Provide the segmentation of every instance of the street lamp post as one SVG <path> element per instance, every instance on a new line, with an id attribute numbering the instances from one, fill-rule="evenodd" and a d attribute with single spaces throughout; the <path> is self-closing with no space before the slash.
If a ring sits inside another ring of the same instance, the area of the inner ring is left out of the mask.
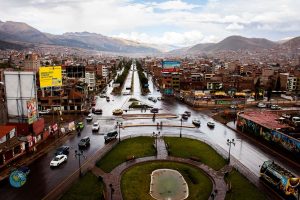
<path id="1" fill-rule="evenodd" d="M 83 155 L 83 151 L 82 150 L 80 151 L 75 150 L 75 157 L 77 158 L 78 156 L 79 164 L 79 176 L 81 177 L 82 176 L 81 165 L 81 158 L 80 160 L 81 156 L 86 157 Z"/>
<path id="2" fill-rule="evenodd" d="M 112 184 L 109 184 L 109 185 L 111 192 L 111 200 L 113 199 L 114 188 L 113 188 Z"/>
<path id="3" fill-rule="evenodd" d="M 182 138 L 182 125 L 183 119 L 181 117 L 180 122 L 181 120 L 180 133 L 180 138 Z"/>
<path id="4" fill-rule="evenodd" d="M 117 122 L 117 126 L 119 131 L 119 143 L 121 141 L 120 138 L 120 127 L 123 125 L 121 121 L 121 123 Z"/>
<path id="5" fill-rule="evenodd" d="M 230 158 L 231 146 L 232 144 L 235 145 L 235 143 L 234 139 L 229 140 L 231 139 L 227 139 L 227 145 L 229 145 L 229 150 L 228 163 L 230 163 Z"/>

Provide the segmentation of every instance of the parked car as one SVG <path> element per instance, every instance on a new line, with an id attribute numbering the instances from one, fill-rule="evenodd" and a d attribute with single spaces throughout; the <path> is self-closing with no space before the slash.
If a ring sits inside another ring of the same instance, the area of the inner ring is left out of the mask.
<path id="1" fill-rule="evenodd" d="M 160 101 L 166 99 L 163 97 L 156 97 L 158 98 L 156 99 Z"/>
<path id="2" fill-rule="evenodd" d="M 92 114 L 88 114 L 87 118 L 86 116 L 86 121 L 89 122 L 91 122 L 93 119 Z"/>
<path id="3" fill-rule="evenodd" d="M 100 127 L 100 126 L 99 122 L 94 122 L 92 127 L 92 131 L 99 131 Z"/>
<path id="4" fill-rule="evenodd" d="M 281 108 L 281 107 L 275 104 L 270 107 L 272 111 L 273 110 L 280 110 Z"/>
<path id="5" fill-rule="evenodd" d="M 102 114 L 102 109 L 95 109 L 94 114 Z"/>
<path id="6" fill-rule="evenodd" d="M 123 114 L 123 110 L 121 109 L 116 109 L 114 110 L 113 111 L 113 115 L 122 115 Z"/>
<path id="7" fill-rule="evenodd" d="M 201 124 L 201 123 L 200 119 L 196 118 L 192 120 L 192 122 L 195 126 L 199 127 Z"/>
<path id="8" fill-rule="evenodd" d="M 159 109 L 157 108 L 153 108 L 149 111 L 152 113 L 158 113 L 159 111 Z"/>
<path id="9" fill-rule="evenodd" d="M 87 135 L 86 137 L 82 138 L 78 144 L 79 148 L 83 148 L 84 147 L 85 148 L 90 145 L 90 139 Z"/>
<path id="10" fill-rule="evenodd" d="M 187 120 L 188 119 L 188 115 L 185 113 L 183 114 L 182 115 L 182 119 Z"/>
<path id="11" fill-rule="evenodd" d="M 106 101 L 109 102 L 110 101 L 110 97 L 106 97 Z"/>
<path id="12" fill-rule="evenodd" d="M 50 163 L 50 167 L 57 167 L 63 163 L 67 161 L 67 155 L 58 155 L 56 156 L 52 159 Z"/>
<path id="13" fill-rule="evenodd" d="M 189 111 L 188 111 L 183 112 L 188 115 L 189 118 L 191 116 L 191 112 Z"/>
<path id="14" fill-rule="evenodd" d="M 260 101 L 257 105 L 258 108 L 266 108 L 267 107 L 265 103 L 261 102 Z"/>
<path id="15" fill-rule="evenodd" d="M 129 92 L 124 92 L 122 93 L 125 97 L 125 95 L 131 95 L 131 93 Z"/>
<path id="16" fill-rule="evenodd" d="M 62 146 L 58 148 L 57 147 L 55 154 L 56 155 L 68 155 L 69 153 L 69 146 Z"/>
<path id="17" fill-rule="evenodd" d="M 110 131 L 112 132 L 108 132 L 107 135 L 104 136 L 105 142 L 108 142 L 114 139 L 118 136 L 118 132 L 116 131 Z"/>
<path id="18" fill-rule="evenodd" d="M 100 94 L 100 98 L 106 98 L 106 94 L 105 93 L 101 93 L 103 94 Z"/>

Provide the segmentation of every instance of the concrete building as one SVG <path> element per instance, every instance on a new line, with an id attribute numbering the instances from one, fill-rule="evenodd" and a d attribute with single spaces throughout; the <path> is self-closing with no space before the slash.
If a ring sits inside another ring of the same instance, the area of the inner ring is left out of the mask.
<path id="1" fill-rule="evenodd" d="M 92 71 L 87 72 L 86 70 L 85 75 L 85 82 L 87 85 L 89 91 L 94 91 L 96 86 L 96 81 L 95 72 L 90 72 Z"/>
<path id="2" fill-rule="evenodd" d="M 19 141 L 16 135 L 16 127 L 14 126 L 0 126 L 0 168 L 6 165 L 21 155 L 25 153 L 25 142 L 21 141 Z"/>
<path id="3" fill-rule="evenodd" d="M 30 52 L 29 53 L 25 55 L 24 64 L 24 70 L 28 71 L 32 71 L 36 72 L 38 71 L 40 66 L 41 66 L 40 61 L 38 54 Z"/>

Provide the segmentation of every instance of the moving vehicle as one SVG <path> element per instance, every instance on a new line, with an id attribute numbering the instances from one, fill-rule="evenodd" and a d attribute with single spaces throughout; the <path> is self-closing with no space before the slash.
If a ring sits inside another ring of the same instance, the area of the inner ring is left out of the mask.
<path id="1" fill-rule="evenodd" d="M 78 144 L 79 148 L 85 148 L 90 145 L 90 139 L 87 135 L 86 137 L 82 138 Z"/>
<path id="2" fill-rule="evenodd" d="M 192 120 L 192 122 L 195 126 L 199 127 L 201 124 L 201 123 L 200 119 L 196 118 Z"/>
<path id="3" fill-rule="evenodd" d="M 105 93 L 101 93 L 103 94 L 100 94 L 100 98 L 106 98 L 106 94 Z"/>
<path id="4" fill-rule="evenodd" d="M 185 113 L 183 114 L 182 115 L 182 119 L 187 120 L 188 119 L 188 115 Z"/>
<path id="5" fill-rule="evenodd" d="M 293 124 L 297 126 L 300 125 L 300 117 L 294 116 L 296 117 L 292 117 L 292 122 L 295 123 Z"/>
<path id="6" fill-rule="evenodd" d="M 106 143 L 114 139 L 118 136 L 118 132 L 116 131 L 110 131 L 112 132 L 108 132 L 107 135 L 104 136 L 105 142 Z"/>
<path id="7" fill-rule="evenodd" d="M 100 126 L 99 122 L 94 122 L 92 127 L 92 131 L 99 131 L 100 127 Z"/>
<path id="8" fill-rule="evenodd" d="M 68 155 L 69 153 L 69 146 L 62 146 L 58 148 L 57 147 L 55 154 L 56 155 Z"/>
<path id="9" fill-rule="evenodd" d="M 50 167 L 57 167 L 63 163 L 67 161 L 67 155 L 58 155 L 56 156 L 52 159 L 50 163 Z"/>
<path id="10" fill-rule="evenodd" d="M 124 92 L 121 94 L 126 95 L 130 95 L 132 93 L 128 92 Z"/>
<path id="11" fill-rule="evenodd" d="M 272 161 L 268 160 L 270 161 L 265 161 L 261 167 L 260 172 L 260 176 L 261 180 L 262 180 L 273 187 L 273 189 L 279 193 L 283 194 L 288 199 L 292 199 L 289 197 L 294 197 L 295 200 L 299 194 L 299 190 L 300 178 L 296 176 L 289 171 L 283 168 L 277 164 Z"/>
<path id="12" fill-rule="evenodd" d="M 259 102 L 257 105 L 258 108 L 266 108 L 267 107 L 266 104 L 262 103 L 264 102 Z"/>
<path id="13" fill-rule="evenodd" d="M 95 109 L 94 114 L 102 114 L 102 109 Z"/>
<path id="14" fill-rule="evenodd" d="M 207 122 L 207 126 L 210 128 L 214 128 L 215 127 L 215 123 L 213 122 Z"/>
<path id="15" fill-rule="evenodd" d="M 113 112 L 113 115 L 122 115 L 123 114 L 123 110 L 121 109 L 117 109 L 113 110 L 112 114 Z"/>
<path id="16" fill-rule="evenodd" d="M 107 103 L 108 102 L 110 101 L 110 97 L 107 96 L 106 99 Z"/>
<path id="17" fill-rule="evenodd" d="M 272 104 L 270 108 L 272 109 L 270 110 L 280 110 L 281 108 L 281 107 L 275 104 L 273 106 Z"/>
<path id="18" fill-rule="evenodd" d="M 191 112 L 189 111 L 188 111 L 183 112 L 188 115 L 189 118 L 191 116 Z"/>
<path id="19" fill-rule="evenodd" d="M 76 130 L 81 131 L 83 130 L 85 125 L 84 124 L 83 122 L 78 122 L 76 125 Z"/>
<path id="20" fill-rule="evenodd" d="M 88 114 L 87 118 L 86 116 L 86 121 L 89 122 L 91 122 L 93 119 L 92 114 Z"/>
<path id="21" fill-rule="evenodd" d="M 154 97 L 148 97 L 148 101 L 149 100 L 155 103 L 157 102 L 157 99 Z"/>
<path id="22" fill-rule="evenodd" d="M 157 108 L 153 108 L 149 111 L 152 113 L 158 113 L 159 111 L 159 109 Z"/>

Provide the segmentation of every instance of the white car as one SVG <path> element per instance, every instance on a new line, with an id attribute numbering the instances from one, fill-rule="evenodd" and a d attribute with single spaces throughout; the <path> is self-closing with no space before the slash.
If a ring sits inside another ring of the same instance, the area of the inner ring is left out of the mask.
<path id="1" fill-rule="evenodd" d="M 93 119 L 92 114 L 88 114 L 87 118 L 86 116 L 86 121 L 89 122 L 91 122 Z"/>
<path id="2" fill-rule="evenodd" d="M 67 155 L 58 155 L 54 157 L 50 163 L 50 167 L 56 167 L 63 163 L 67 161 Z"/>
<path id="3" fill-rule="evenodd" d="M 259 102 L 257 105 L 258 108 L 266 108 L 266 104 L 262 103 L 264 102 Z"/>
<path id="4" fill-rule="evenodd" d="M 99 131 L 100 127 L 100 126 L 99 122 L 94 122 L 92 127 L 92 131 Z"/>

